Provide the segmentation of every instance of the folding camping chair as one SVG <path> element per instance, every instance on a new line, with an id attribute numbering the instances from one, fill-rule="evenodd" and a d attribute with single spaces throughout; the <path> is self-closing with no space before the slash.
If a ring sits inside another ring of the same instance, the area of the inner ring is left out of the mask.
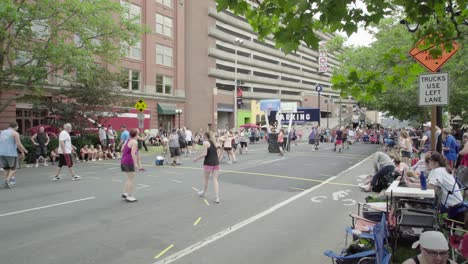
<path id="1" fill-rule="evenodd" d="M 373 263 L 378 264 L 386 264 L 390 263 L 391 254 L 388 251 L 386 247 L 387 233 L 386 219 L 386 215 L 383 213 L 380 222 L 375 225 L 372 230 L 372 238 L 374 242 L 374 249 L 349 255 L 346 255 L 346 248 L 339 254 L 336 253 L 330 250 L 326 250 L 324 254 L 332 259 L 332 263 L 342 263 L 348 260 L 353 260 L 359 264 L 369 264 Z M 369 237 L 369 233 L 364 236 Z"/>

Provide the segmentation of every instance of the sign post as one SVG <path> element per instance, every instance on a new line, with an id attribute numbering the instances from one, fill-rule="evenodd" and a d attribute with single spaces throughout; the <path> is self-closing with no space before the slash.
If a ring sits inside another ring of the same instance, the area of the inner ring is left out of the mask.
<path id="1" fill-rule="evenodd" d="M 323 86 L 321 84 L 317 84 L 317 87 L 316 85 L 315 89 L 318 94 L 318 104 L 319 114 L 321 110 L 321 98 L 320 94 L 323 90 Z M 320 128 L 321 124 L 321 120 L 320 122 L 321 117 L 321 113 L 318 121 L 318 125 Z"/>
<path id="2" fill-rule="evenodd" d="M 448 73 L 439 73 L 435 74 L 421 74 L 419 77 L 419 106 L 432 106 L 431 113 L 431 150 L 434 151 L 437 149 L 435 144 L 436 140 L 435 135 L 436 131 L 435 131 L 437 111 L 437 106 L 442 106 L 448 104 L 449 95 L 448 90 Z"/>
<path id="3" fill-rule="evenodd" d="M 140 130 L 144 128 L 144 124 L 145 114 L 143 113 L 146 108 L 147 108 L 147 105 L 144 101 L 140 99 L 140 100 L 136 102 L 135 106 L 134 106 L 137 111 L 139 112 L 137 116 L 138 120 L 138 126 Z"/>
<path id="4" fill-rule="evenodd" d="M 419 86 L 420 90 L 419 103 L 420 106 L 432 105 L 431 114 L 431 150 L 436 151 L 435 138 L 435 127 L 437 120 L 440 120 L 439 126 L 442 126 L 441 118 L 437 119 L 437 113 L 442 111 L 436 111 L 443 105 L 447 105 L 448 101 L 448 75 L 441 76 L 436 74 L 437 76 L 432 77 L 428 76 L 420 75 Z M 447 52 L 444 46 L 440 46 L 442 53 L 439 57 L 433 58 L 430 54 L 430 50 L 436 48 L 433 46 L 426 49 L 419 48 L 425 44 L 425 40 L 421 39 L 409 52 L 410 55 L 427 69 L 432 72 L 439 72 L 440 68 L 459 50 L 459 45 L 455 41 L 451 42 L 454 48 Z M 445 91 L 445 95 L 437 94 L 443 92 Z M 422 94 L 421 90 L 425 90 L 426 92 Z M 442 81 L 442 77 L 447 80 Z M 428 85 L 425 88 L 424 85 Z M 441 87 L 445 85 L 445 88 Z"/>

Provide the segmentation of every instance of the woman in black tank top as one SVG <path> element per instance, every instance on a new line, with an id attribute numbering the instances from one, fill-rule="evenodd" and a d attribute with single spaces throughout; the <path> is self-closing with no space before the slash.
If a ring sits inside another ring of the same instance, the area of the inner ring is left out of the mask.
<path id="1" fill-rule="evenodd" d="M 207 132 L 203 135 L 205 140 L 203 143 L 203 151 L 200 156 L 197 157 L 192 161 L 197 162 L 199 159 L 204 158 L 204 187 L 201 191 L 197 192 L 200 197 L 206 197 L 207 191 L 208 186 L 209 176 L 212 175 L 215 194 L 215 202 L 218 203 L 220 202 L 219 193 L 219 185 L 218 181 L 219 173 L 219 158 L 218 158 L 216 146 L 214 142 L 214 137 L 211 132 Z"/>

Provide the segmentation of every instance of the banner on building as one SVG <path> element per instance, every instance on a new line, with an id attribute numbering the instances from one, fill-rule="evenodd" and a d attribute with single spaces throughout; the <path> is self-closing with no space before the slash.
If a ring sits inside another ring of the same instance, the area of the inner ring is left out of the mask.
<path id="1" fill-rule="evenodd" d="M 269 116 L 268 118 L 271 124 L 277 120 L 277 115 L 282 124 L 288 123 L 291 114 L 294 125 L 295 124 L 307 122 L 318 122 L 320 117 L 320 112 L 318 108 L 299 108 L 298 107 L 297 112 L 291 113 L 278 113 L 278 111 L 271 111 Z"/>
<path id="2" fill-rule="evenodd" d="M 320 73 L 324 73 L 328 71 L 328 59 L 326 46 L 326 42 L 323 41 L 319 43 L 319 49 L 318 66 L 319 64 L 318 72 Z"/>

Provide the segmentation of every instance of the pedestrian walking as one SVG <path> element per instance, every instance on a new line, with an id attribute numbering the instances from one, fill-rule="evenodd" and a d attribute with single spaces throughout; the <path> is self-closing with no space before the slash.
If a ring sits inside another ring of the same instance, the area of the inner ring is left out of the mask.
<path id="1" fill-rule="evenodd" d="M 219 160 L 213 134 L 209 132 L 204 133 L 203 151 L 200 156 L 199 156 L 192 161 L 196 162 L 203 157 L 204 159 L 204 186 L 202 190 L 197 193 L 201 197 L 206 197 L 207 193 L 209 179 L 210 175 L 212 176 L 213 184 L 215 195 L 215 202 L 218 203 L 220 202 L 219 189 L 219 184 L 218 180 L 219 176 Z"/>
<path id="2" fill-rule="evenodd" d="M 123 192 L 121 196 L 124 199 L 128 202 L 135 202 L 138 200 L 133 196 L 134 188 L 134 184 L 135 172 L 138 167 L 138 139 L 139 129 L 132 129 L 129 133 L 129 138 L 123 143 L 121 165 L 121 170 L 127 174 L 127 180 L 125 184 Z"/>
<path id="3" fill-rule="evenodd" d="M 106 148 L 107 146 L 107 133 L 105 127 L 100 124 L 98 126 L 98 131 L 100 143 L 103 148 Z"/>
<path id="4" fill-rule="evenodd" d="M 168 142 L 170 154 L 170 160 L 173 160 L 167 163 L 169 163 L 173 166 L 177 165 L 181 165 L 181 163 L 179 161 L 181 153 L 180 151 L 179 136 L 177 133 L 177 129 L 173 129 L 172 132 L 169 137 L 169 142 Z"/>
<path id="5" fill-rule="evenodd" d="M 38 132 L 31 137 L 31 138 L 32 143 L 36 146 L 36 162 L 35 167 L 39 167 L 39 161 L 43 161 L 43 166 L 48 166 L 47 161 L 47 147 L 49 143 L 50 139 L 48 135 L 44 131 L 44 127 L 41 126 Z"/>
<path id="6" fill-rule="evenodd" d="M 284 134 L 283 129 L 280 129 L 280 132 L 279 132 L 277 141 L 279 146 L 280 154 L 282 157 L 284 154 L 283 146 L 284 144 Z"/>
<path id="7" fill-rule="evenodd" d="M 11 122 L 8 128 L 4 130 L 0 133 L 0 164 L 1 164 L 5 174 L 5 183 L 4 187 L 8 189 L 16 185 L 16 181 L 15 177 L 18 159 L 24 157 L 28 152 L 24 147 L 21 142 L 19 133 L 17 132 L 18 128 L 18 124 L 15 122 Z M 18 150 L 21 152 L 18 158 Z"/>
<path id="8" fill-rule="evenodd" d="M 335 145 L 333 151 L 337 151 L 336 150 L 338 146 L 338 151 L 341 152 L 343 147 L 343 131 L 339 128 L 336 132 L 335 141 Z"/>
<path id="9" fill-rule="evenodd" d="M 247 131 L 243 131 L 245 130 L 241 131 L 239 139 L 240 143 L 240 150 L 239 150 L 241 155 L 248 152 L 247 141 L 248 143 L 248 135 Z"/>
<path id="10" fill-rule="evenodd" d="M 61 179 L 60 174 L 61 168 L 65 165 L 67 166 L 72 177 L 73 182 L 82 178 L 73 171 L 73 164 L 72 151 L 77 149 L 72 145 L 71 138 L 69 133 L 70 133 L 72 129 L 72 125 L 70 123 L 66 123 L 63 127 L 64 128 L 59 135 L 59 147 L 58 145 L 59 161 L 58 166 L 56 174 L 52 179 L 56 181 Z"/>

